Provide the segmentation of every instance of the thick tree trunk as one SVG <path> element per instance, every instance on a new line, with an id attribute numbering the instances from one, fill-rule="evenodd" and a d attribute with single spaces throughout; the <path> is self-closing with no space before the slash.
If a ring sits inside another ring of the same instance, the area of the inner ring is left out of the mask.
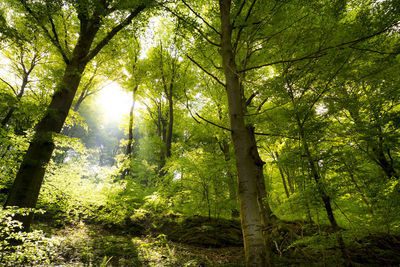
<path id="1" fill-rule="evenodd" d="M 260 194 L 261 179 L 263 180 L 263 163 L 260 159 L 255 141 L 253 129 L 251 126 L 246 126 L 244 116 L 244 102 L 239 79 L 231 42 L 232 28 L 230 17 L 231 0 L 219 0 L 221 25 L 221 52 L 226 82 L 226 90 L 228 98 L 229 113 L 232 139 L 236 158 L 236 165 L 238 172 L 239 196 L 241 210 L 240 210 L 246 260 L 247 266 L 267 266 L 271 265 L 270 252 L 268 237 L 266 233 L 265 209 L 262 202 L 265 201 Z"/>
<path id="2" fill-rule="evenodd" d="M 38 198 L 46 167 L 51 157 L 54 147 L 54 135 L 60 133 L 71 106 L 81 79 L 82 74 L 88 62 L 99 53 L 99 52 L 118 32 L 131 22 L 133 18 L 139 14 L 147 5 L 141 4 L 124 20 L 117 25 L 102 39 L 97 44 L 91 51 L 92 45 L 97 33 L 101 26 L 103 16 L 105 11 L 111 11 L 108 7 L 108 2 L 98 2 L 103 8 L 99 6 L 94 9 L 92 14 L 89 18 L 89 13 L 77 8 L 80 30 L 79 37 L 70 58 L 59 43 L 56 46 L 62 55 L 66 65 L 63 77 L 59 84 L 45 115 L 37 125 L 37 128 L 26 154 L 25 155 L 10 192 L 6 201 L 5 206 L 17 206 L 21 208 L 34 208 Z M 30 215 L 19 218 L 22 222 L 25 231 L 29 231 L 31 221 L 33 216 L 30 212 Z M 24 2 L 23 4 L 26 10 L 32 13 L 28 3 Z M 52 41 L 58 42 L 57 38 Z"/>
<path id="3" fill-rule="evenodd" d="M 61 81 L 44 116 L 37 125 L 36 130 L 29 147 L 24 157 L 9 194 L 4 206 L 17 206 L 21 208 L 34 208 L 38 198 L 46 167 L 50 159 L 55 146 L 54 143 L 54 135 L 60 132 L 67 116 L 81 79 L 82 74 L 88 62 L 86 58 L 90 50 L 91 45 L 99 28 L 99 24 L 93 24 L 91 28 L 81 34 L 75 47 L 70 60 L 68 61 Z M 32 213 L 26 216 L 20 216 L 18 219 L 23 222 L 24 231 L 29 231 L 30 225 L 33 217 Z"/>
<path id="4" fill-rule="evenodd" d="M 34 208 L 36 204 L 46 168 L 54 149 L 54 135 L 60 132 L 72 103 L 75 93 L 78 87 L 85 64 L 83 64 L 75 59 L 70 62 L 66 67 L 63 78 L 58 90 L 54 95 L 45 116 L 37 125 L 37 129 L 34 135 L 27 152 L 20 167 L 5 204 L 5 206 L 17 206 L 23 208 Z M 32 213 L 28 216 L 24 216 L 17 218 L 23 222 L 24 231 L 29 231 L 32 218 Z"/>

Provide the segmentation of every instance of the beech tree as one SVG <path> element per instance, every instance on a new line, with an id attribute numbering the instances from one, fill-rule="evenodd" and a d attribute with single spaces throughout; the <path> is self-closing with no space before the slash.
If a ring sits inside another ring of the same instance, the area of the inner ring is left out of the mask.
<path id="1" fill-rule="evenodd" d="M 26 15 L 38 29 L 40 29 L 60 54 L 65 64 L 64 74 L 56 89 L 45 115 L 37 125 L 36 130 L 16 177 L 7 199 L 5 206 L 15 206 L 27 208 L 35 207 L 41 186 L 46 166 L 54 149 L 54 138 L 61 130 L 80 82 L 81 76 L 86 66 L 118 32 L 131 23 L 134 18 L 155 2 L 151 1 L 142 2 L 118 1 L 78 1 L 67 2 L 59 1 L 11 1 L 16 11 Z M 21 218 L 25 230 L 29 230 L 32 214 Z M 77 32 L 72 24 L 79 25 Z M 65 24 L 69 26 L 64 28 Z"/>

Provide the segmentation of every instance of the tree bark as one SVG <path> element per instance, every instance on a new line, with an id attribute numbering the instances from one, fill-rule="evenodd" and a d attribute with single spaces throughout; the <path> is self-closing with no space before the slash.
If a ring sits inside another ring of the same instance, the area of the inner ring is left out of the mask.
<path id="1" fill-rule="evenodd" d="M 235 175 L 228 169 L 227 173 L 228 179 L 227 184 L 228 182 L 229 197 L 230 201 L 236 205 L 231 208 L 231 218 L 237 218 L 241 215 L 236 207 L 237 205 L 237 185 L 235 181 Z M 227 164 L 230 160 L 231 158 L 230 151 L 230 145 L 225 138 L 221 141 L 218 140 L 218 142 L 219 146 L 224 155 L 224 159 Z"/>
<path id="2" fill-rule="evenodd" d="M 133 120 L 134 110 L 136 99 L 136 92 L 138 88 L 138 86 L 136 86 L 133 91 L 132 94 L 132 103 L 129 114 L 129 119 L 128 138 L 128 142 L 125 153 L 126 160 L 127 160 L 129 165 L 132 154 L 133 148 Z M 121 179 L 123 180 L 129 173 L 130 168 L 128 164 L 125 168 L 122 172 Z"/>
<path id="3" fill-rule="evenodd" d="M 173 80 L 171 80 L 171 83 L 169 87 L 168 100 L 169 109 L 169 113 L 168 120 L 169 118 L 168 125 L 168 129 L 166 138 L 165 142 L 166 148 L 166 158 L 170 158 L 171 156 L 172 137 L 173 131 L 174 117 L 173 110 L 174 112 L 173 105 L 173 94 L 172 96 L 173 88 Z"/>
<path id="4" fill-rule="evenodd" d="M 273 153 L 272 151 L 272 153 L 274 157 L 280 173 L 282 180 L 282 181 L 287 198 L 291 197 L 290 196 L 290 195 L 287 185 L 285 177 L 284 172 L 278 161 L 279 155 L 279 153 L 277 152 Z"/>
<path id="5" fill-rule="evenodd" d="M 31 66 L 29 69 L 30 70 L 26 70 L 24 65 L 25 64 L 21 63 L 24 70 L 23 74 L 21 75 L 23 76 L 22 81 L 19 92 L 16 96 L 18 102 L 20 102 L 23 95 L 24 95 L 25 89 L 29 82 L 28 78 L 30 74 L 36 65 L 35 61 L 36 55 L 32 61 Z M 15 106 L 14 106 L 10 108 L 6 115 L 1 122 L 1 126 L 4 127 L 5 127 L 11 118 L 16 108 Z"/>
<path id="6" fill-rule="evenodd" d="M 73 100 L 75 93 L 80 81 L 81 75 L 86 64 L 78 61 L 77 59 L 81 54 L 80 49 L 76 49 L 75 57 L 66 67 L 63 78 L 58 90 L 54 95 L 45 116 L 37 125 L 37 129 L 34 135 L 27 152 L 25 155 L 9 194 L 4 206 L 16 206 L 26 208 L 35 208 L 45 171 L 46 167 L 50 159 L 55 146 L 53 138 L 55 134 L 60 132 Z M 23 224 L 25 231 L 29 231 L 30 226 L 33 216 L 31 212 L 28 216 L 21 216 L 18 218 Z"/>
<path id="7" fill-rule="evenodd" d="M 333 229 L 338 230 L 338 225 L 335 218 L 331 204 L 331 201 L 329 196 L 326 192 L 321 181 L 321 178 L 316 166 L 316 164 L 312 156 L 306 139 L 305 140 L 305 135 L 303 127 L 301 124 L 300 120 L 297 115 L 297 122 L 298 126 L 299 134 L 306 158 L 308 162 L 310 171 L 313 178 L 317 186 L 318 191 L 324 204 L 325 209 L 328 217 L 328 219 Z"/>
<path id="8" fill-rule="evenodd" d="M 226 83 L 226 90 L 228 98 L 229 113 L 232 139 L 236 158 L 236 166 L 238 171 L 238 175 L 240 210 L 246 260 L 247 266 L 271 266 L 270 251 L 268 237 L 266 233 L 266 218 L 265 209 L 263 203 L 265 201 L 260 194 L 261 179 L 264 180 L 263 171 L 263 166 L 264 162 L 260 159 L 255 141 L 253 129 L 252 125 L 246 125 L 244 117 L 244 102 L 233 51 L 232 44 L 232 25 L 230 19 L 231 0 L 219 0 L 221 27 L 221 53 Z"/>
<path id="9" fill-rule="evenodd" d="M 39 122 L 35 133 L 28 149 L 24 157 L 4 206 L 17 206 L 21 208 L 34 208 L 38 199 L 39 194 L 46 168 L 46 166 L 49 162 L 54 148 L 54 136 L 60 132 L 67 116 L 81 79 L 82 74 L 88 62 L 95 57 L 102 48 L 122 29 L 131 22 L 133 18 L 146 7 L 142 4 L 137 7 L 128 17 L 115 27 L 93 48 L 91 48 L 96 35 L 100 28 L 103 14 L 103 10 L 95 10 L 91 17 L 83 10 L 78 10 L 78 17 L 80 21 L 80 31 L 78 39 L 70 58 L 66 56 L 65 51 L 59 50 L 63 56 L 66 66 L 61 82 L 59 83 L 44 117 Z M 24 230 L 29 231 L 30 226 L 33 216 L 32 212 L 28 215 L 17 218 L 22 221 Z M 24 3 L 24 8 L 37 19 L 27 3 Z M 42 29 L 47 30 L 43 25 Z"/>

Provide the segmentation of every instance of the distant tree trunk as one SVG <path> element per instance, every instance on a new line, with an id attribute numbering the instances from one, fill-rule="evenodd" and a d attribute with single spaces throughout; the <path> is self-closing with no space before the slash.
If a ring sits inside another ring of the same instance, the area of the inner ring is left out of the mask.
<path id="1" fill-rule="evenodd" d="M 37 55 L 35 54 L 31 62 L 31 66 L 27 70 L 24 64 L 22 58 L 20 63 L 23 70 L 21 86 L 20 86 L 18 94 L 16 96 L 18 102 L 20 102 L 22 97 L 25 93 L 25 89 L 29 82 L 29 76 L 32 71 L 37 64 Z M 13 106 L 9 110 L 6 115 L 1 122 L 2 127 L 5 127 L 11 118 L 17 107 Z M 9 85 L 15 92 L 14 87 L 7 83 L 8 87 Z M 21 51 L 21 57 L 23 57 L 23 53 Z"/>
<path id="2" fill-rule="evenodd" d="M 264 162 L 260 158 L 255 141 L 253 127 L 250 125 L 246 125 L 244 117 L 244 107 L 245 103 L 236 65 L 232 45 L 232 25 L 230 20 L 231 0 L 219 0 L 221 28 L 221 53 L 226 83 L 226 89 L 228 100 L 231 133 L 236 159 L 236 164 L 238 172 L 239 190 L 239 197 L 241 209 L 241 219 L 246 259 L 247 266 L 271 266 L 271 258 L 268 237 L 266 230 L 267 223 L 268 218 L 264 204 L 265 200 L 262 191 L 266 189 L 259 187 L 264 185 L 260 180 L 264 180 L 263 171 Z"/>
<path id="3" fill-rule="evenodd" d="M 278 152 L 274 152 L 276 153 L 271 153 L 273 154 L 277 165 L 282 179 L 282 181 L 287 198 L 291 197 L 290 196 L 290 194 L 287 186 L 284 172 L 278 161 L 279 157 L 279 156 Z"/>
<path id="4" fill-rule="evenodd" d="M 383 141 L 382 135 L 383 135 L 382 131 L 379 127 L 379 133 L 377 145 L 373 147 L 373 152 L 375 156 L 375 160 L 381 168 L 389 180 L 390 179 L 392 178 L 399 179 L 399 176 L 397 172 L 394 167 L 393 160 L 391 159 L 391 155 L 389 147 L 387 150 L 387 154 L 390 159 L 389 161 L 386 155 L 385 156 Z"/>
<path id="5" fill-rule="evenodd" d="M 228 178 L 228 182 L 229 198 L 231 202 L 237 204 L 238 199 L 237 198 L 237 183 L 235 180 L 236 178 L 234 174 L 228 169 L 227 174 Z M 223 139 L 222 141 L 218 141 L 219 146 L 224 155 L 224 159 L 227 164 L 230 160 L 231 158 L 230 149 L 230 145 L 227 141 L 227 140 Z M 237 218 L 241 215 L 240 214 L 237 208 L 233 207 L 231 209 L 231 218 Z"/>
<path id="6" fill-rule="evenodd" d="M 290 172 L 287 168 L 283 168 L 284 173 L 286 173 L 286 175 L 289 187 L 291 194 L 294 194 L 295 191 L 292 179 L 290 173 Z"/>
<path id="7" fill-rule="evenodd" d="M 17 206 L 21 208 L 34 208 L 36 204 L 47 165 L 49 163 L 54 147 L 54 136 L 60 132 L 67 116 L 81 79 L 82 74 L 88 62 L 122 29 L 131 22 L 133 18 L 145 8 L 145 5 L 140 5 L 124 20 L 118 25 L 112 29 L 109 33 L 96 47 L 91 50 L 92 45 L 96 35 L 101 25 L 103 10 L 94 9 L 93 14 L 90 19 L 84 9 L 78 15 L 80 22 L 80 33 L 75 47 L 70 58 L 67 57 L 64 50 L 63 57 L 66 65 L 62 79 L 58 86 L 46 111 L 45 115 L 39 122 L 35 133 L 28 149 L 24 157 L 6 201 L 5 206 Z M 29 231 L 30 225 L 34 214 L 30 213 L 25 216 L 20 216 L 16 219 L 21 220 L 25 231 Z M 32 12 L 26 2 L 24 2 L 24 7 Z"/>
<path id="8" fill-rule="evenodd" d="M 368 144 L 372 147 L 372 154 L 364 150 L 370 159 L 376 163 L 382 170 L 385 174 L 388 179 L 394 178 L 398 180 L 400 178 L 398 173 L 394 167 L 394 163 L 391 157 L 390 148 L 384 149 L 384 141 L 383 136 L 382 129 L 379 125 L 376 129 L 378 132 L 376 135 L 377 140 L 374 140 L 374 137 L 368 137 L 367 140 Z M 361 129 L 365 128 L 361 119 L 360 118 L 359 109 L 360 105 L 358 101 L 357 102 L 356 108 L 352 109 L 348 109 L 349 112 L 356 126 L 357 126 Z M 350 94 L 346 93 L 346 97 L 350 98 Z"/>
<path id="9" fill-rule="evenodd" d="M 171 80 L 171 83 L 169 87 L 168 100 L 169 111 L 168 122 L 168 130 L 165 142 L 166 148 L 166 158 L 170 158 L 171 156 L 172 137 L 173 131 L 174 118 L 173 98 L 173 94 L 172 96 L 173 90 L 173 85 Z"/>
<path id="10" fill-rule="evenodd" d="M 321 197 L 330 223 L 332 227 L 335 232 L 340 230 L 334 215 L 332 207 L 330 198 L 325 189 L 322 183 L 320 175 L 317 169 L 317 164 L 313 158 L 310 151 L 308 144 L 306 140 L 304 130 L 298 115 L 296 115 L 296 118 L 299 132 L 300 140 L 304 150 L 305 156 L 309 164 L 309 168 L 312 176 L 317 186 L 318 191 Z M 350 261 L 343 239 L 342 234 L 338 232 L 337 239 L 343 258 L 346 262 Z"/>
<path id="11" fill-rule="evenodd" d="M 136 99 L 136 92 L 138 88 L 138 86 L 136 86 L 133 91 L 132 94 L 132 104 L 130 109 L 129 116 L 128 141 L 125 153 L 125 157 L 128 162 L 129 165 L 132 154 L 133 148 L 133 120 L 134 110 Z M 128 165 L 122 172 L 121 179 L 123 180 L 128 175 L 130 170 L 130 166 Z"/>
<path id="12" fill-rule="evenodd" d="M 303 127 L 298 116 L 297 117 L 297 123 L 302 146 L 304 150 L 304 154 L 308 162 L 310 172 L 317 186 L 318 191 L 324 204 L 325 209 L 330 223 L 332 227 L 336 230 L 338 229 L 338 225 L 334 216 L 330 198 L 326 192 L 322 183 L 321 178 L 319 173 L 315 162 L 311 154 L 308 143 L 306 141 Z"/>
<path id="13" fill-rule="evenodd" d="M 174 87 L 176 73 L 177 67 L 177 58 L 172 59 L 171 66 L 172 75 L 169 81 L 167 81 L 167 78 L 163 70 L 164 69 L 163 48 L 162 43 L 160 43 L 160 62 L 161 78 L 163 83 L 164 91 L 167 97 L 168 105 L 168 113 L 167 117 L 168 121 L 168 129 L 166 133 L 163 137 L 163 140 L 165 144 L 165 158 L 170 158 L 171 156 L 172 137 L 173 133 L 174 115 L 173 89 Z M 163 171 L 163 175 L 167 174 Z M 166 126 L 165 124 L 164 130 Z"/>
<path id="14" fill-rule="evenodd" d="M 373 210 L 369 202 L 366 197 L 364 192 L 360 187 L 357 182 L 354 175 L 353 171 L 349 165 L 349 164 L 346 163 L 346 159 L 342 158 L 344 159 L 341 160 L 348 174 L 349 174 L 350 180 L 353 184 L 359 193 L 363 201 L 369 209 L 371 213 L 372 214 L 373 214 Z"/>

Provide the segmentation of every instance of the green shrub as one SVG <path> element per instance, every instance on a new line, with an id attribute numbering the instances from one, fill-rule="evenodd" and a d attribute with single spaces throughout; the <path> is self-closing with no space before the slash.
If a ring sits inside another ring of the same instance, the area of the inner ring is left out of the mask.
<path id="1" fill-rule="evenodd" d="M 49 238 L 45 237 L 42 231 L 38 231 L 26 232 L 22 231 L 22 223 L 14 219 L 15 215 L 25 215 L 31 212 L 37 213 L 42 211 L 34 211 L 31 209 L 22 209 L 10 208 L 4 209 L 0 207 L 0 265 L 11 266 L 49 264 L 57 255 L 57 247 L 59 246 L 60 242 L 59 238 Z"/>

